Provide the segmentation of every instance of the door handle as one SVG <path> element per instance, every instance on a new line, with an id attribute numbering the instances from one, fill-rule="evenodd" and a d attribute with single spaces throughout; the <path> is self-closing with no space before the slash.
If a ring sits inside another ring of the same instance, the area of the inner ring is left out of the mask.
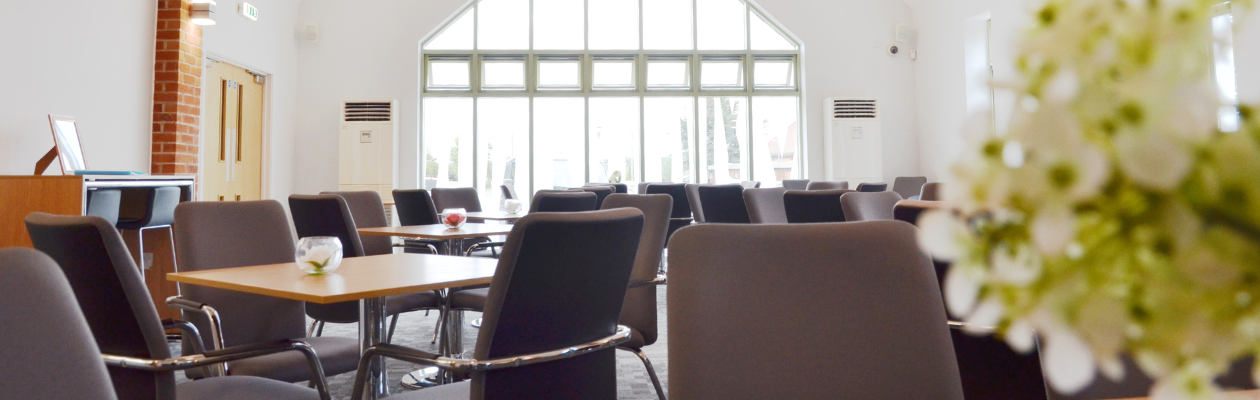
<path id="1" fill-rule="evenodd" d="M 239 202 L 240 200 L 241 202 L 241 195 L 237 194 L 235 197 L 235 200 Z"/>
<path id="2" fill-rule="evenodd" d="M 217 197 L 219 201 L 224 201 L 225 199 L 225 197 L 221 195 Z"/>

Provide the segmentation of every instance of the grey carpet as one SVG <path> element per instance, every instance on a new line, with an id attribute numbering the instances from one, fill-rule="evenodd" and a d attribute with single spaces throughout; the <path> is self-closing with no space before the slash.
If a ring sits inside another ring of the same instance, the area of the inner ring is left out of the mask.
<path id="1" fill-rule="evenodd" d="M 645 368 L 638 358 L 631 353 L 618 350 L 617 355 L 618 399 L 653 400 L 657 398 Z M 426 351 L 436 352 L 436 345 L 430 343 L 438 313 L 432 312 L 427 316 L 421 311 L 401 315 L 393 339 L 393 343 Z M 663 285 L 658 291 L 659 340 L 656 344 L 646 347 L 644 351 L 652 361 L 663 386 L 667 389 L 667 379 L 668 373 L 666 348 L 667 334 L 665 300 L 667 291 Z M 406 391 L 398 384 L 403 375 L 417 368 L 416 365 L 390 359 L 386 364 L 389 372 L 391 394 Z M 332 396 L 337 399 L 349 399 L 353 384 L 354 374 L 349 373 L 327 378 Z M 357 338 L 357 324 L 328 324 L 322 335 Z M 469 351 L 475 346 L 477 329 L 466 326 L 463 340 L 465 349 Z M 465 317 L 466 324 L 480 317 L 480 313 L 468 312 Z M 178 355 L 179 345 L 172 345 L 172 351 Z M 182 373 L 176 375 L 183 381 Z"/>

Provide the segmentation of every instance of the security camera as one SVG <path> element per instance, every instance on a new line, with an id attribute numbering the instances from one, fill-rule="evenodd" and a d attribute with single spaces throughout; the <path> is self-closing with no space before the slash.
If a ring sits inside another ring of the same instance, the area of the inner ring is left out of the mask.
<path id="1" fill-rule="evenodd" d="M 896 56 L 900 51 L 899 47 L 895 45 L 888 47 L 888 54 L 892 56 Z"/>

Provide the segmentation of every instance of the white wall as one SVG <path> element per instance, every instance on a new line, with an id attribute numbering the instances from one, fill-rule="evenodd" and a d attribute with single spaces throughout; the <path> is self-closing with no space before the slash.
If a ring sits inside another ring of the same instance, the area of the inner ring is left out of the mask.
<path id="1" fill-rule="evenodd" d="M 217 0 L 216 17 L 217 25 L 203 27 L 203 51 L 206 55 L 236 64 L 254 71 L 268 74 L 266 103 L 268 108 L 265 124 L 264 163 L 264 198 L 284 200 L 292 193 L 293 179 L 308 179 L 311 175 L 305 172 L 299 175 L 294 173 L 294 144 L 306 139 L 297 133 L 299 80 L 295 43 L 299 40 L 295 21 L 299 0 L 253 0 L 249 2 L 259 8 L 259 20 L 252 21 L 239 14 L 239 0 Z M 218 87 L 203 83 L 203 106 L 207 88 Z M 336 166 L 335 152 L 330 162 Z M 207 137 L 203 128 L 203 140 Z M 206 118 L 203 114 L 203 126 Z"/>
<path id="2" fill-rule="evenodd" d="M 29 175 L 38 159 L 53 145 L 47 114 L 77 116 L 88 166 L 94 169 L 148 171 L 152 114 L 152 92 L 156 0 L 117 0 L 113 1 L 79 1 L 70 6 L 56 1 L 7 1 L 0 15 L 0 174 Z M 48 170 L 54 174 L 61 174 L 59 166 L 55 165 Z"/>
<path id="3" fill-rule="evenodd" d="M 298 27 L 317 23 L 321 37 L 317 43 L 299 42 L 298 49 L 299 78 L 297 127 L 303 138 L 295 144 L 294 170 L 303 174 L 293 182 L 295 193 L 310 193 L 337 188 L 337 145 L 339 101 L 354 99 L 398 99 L 400 107 L 400 187 L 415 187 L 417 181 L 418 143 L 418 42 L 464 4 L 467 0 L 379 0 L 375 1 L 303 0 L 298 9 Z M 806 124 L 810 168 L 820 179 L 822 172 L 822 99 L 831 96 L 867 96 L 879 98 L 883 103 L 885 172 L 888 177 L 918 173 L 919 161 L 915 120 L 913 63 L 904 55 L 893 58 L 885 54 L 886 47 L 893 44 L 894 24 L 911 22 L 911 9 L 899 0 L 762 0 L 758 4 L 803 42 Z"/>

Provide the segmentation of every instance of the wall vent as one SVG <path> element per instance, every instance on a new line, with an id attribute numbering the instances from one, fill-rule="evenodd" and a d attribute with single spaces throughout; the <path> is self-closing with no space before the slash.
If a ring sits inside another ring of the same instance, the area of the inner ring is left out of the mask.
<path id="1" fill-rule="evenodd" d="M 873 119 L 878 117 L 877 101 L 872 99 L 836 99 L 832 101 L 832 110 L 833 118 L 838 119 Z"/>
<path id="2" fill-rule="evenodd" d="M 346 102 L 344 107 L 343 122 L 388 122 L 392 121 L 392 107 L 391 102 Z"/>

